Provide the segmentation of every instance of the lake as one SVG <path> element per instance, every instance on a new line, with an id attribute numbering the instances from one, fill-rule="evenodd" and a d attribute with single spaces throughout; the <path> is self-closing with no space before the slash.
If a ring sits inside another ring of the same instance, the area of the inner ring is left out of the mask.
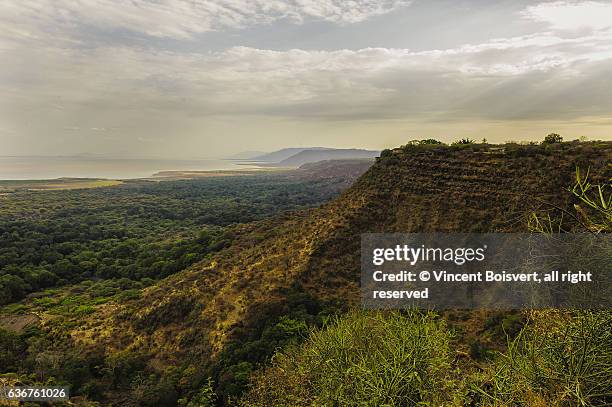
<path id="1" fill-rule="evenodd" d="M 252 167 L 241 165 L 239 161 L 214 159 L 174 160 L 152 159 L 118 159 L 71 157 L 24 157 L 0 156 L 0 180 L 17 180 L 50 179 L 64 177 L 124 179 L 149 177 L 159 171 L 176 170 L 180 171 L 233 170 L 244 170 Z"/>

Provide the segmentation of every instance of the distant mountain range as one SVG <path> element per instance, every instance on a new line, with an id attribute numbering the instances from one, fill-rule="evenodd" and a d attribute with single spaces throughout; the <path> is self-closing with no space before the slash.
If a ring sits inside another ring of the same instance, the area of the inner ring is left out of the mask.
<path id="1" fill-rule="evenodd" d="M 267 154 L 267 153 L 260 151 L 244 151 L 227 157 L 227 159 L 234 160 L 253 160 L 258 156 Z"/>
<path id="2" fill-rule="evenodd" d="M 329 149 L 327 150 L 310 150 L 302 151 L 290 157 L 272 165 L 278 167 L 298 167 L 304 164 L 317 162 L 325 160 L 354 159 L 364 159 L 373 158 L 379 156 L 381 152 L 377 151 L 356 149 Z"/>
<path id="3" fill-rule="evenodd" d="M 261 161 L 271 163 L 277 163 L 287 159 L 295 155 L 304 151 L 318 151 L 333 150 L 332 148 L 318 147 L 311 147 L 303 148 L 297 147 L 299 148 L 285 148 L 280 150 L 251 157 L 250 159 L 254 161 Z"/>
<path id="4" fill-rule="evenodd" d="M 273 152 L 244 158 L 253 161 L 262 162 L 264 166 L 283 167 L 298 167 L 304 164 L 312 163 L 325 160 L 352 159 L 360 159 L 373 158 L 380 155 L 380 151 L 359 149 L 340 149 L 320 147 L 311 147 L 307 148 L 286 148 Z"/>

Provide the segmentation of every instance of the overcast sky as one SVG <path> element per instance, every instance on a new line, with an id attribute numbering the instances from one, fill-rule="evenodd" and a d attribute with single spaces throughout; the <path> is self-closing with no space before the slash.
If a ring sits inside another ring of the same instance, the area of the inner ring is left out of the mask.
<path id="1" fill-rule="evenodd" d="M 47 155 L 95 153 L 122 156 L 184 158 L 220 156 L 246 150 L 270 150 L 290 146 L 314 146 L 384 148 L 405 144 L 409 139 L 434 137 L 446 141 L 464 137 L 500 142 L 541 138 L 554 130 L 569 138 L 612 139 L 612 1 L 556 2 L 465 0 L 68 0 L 0 0 L 0 155 Z"/>

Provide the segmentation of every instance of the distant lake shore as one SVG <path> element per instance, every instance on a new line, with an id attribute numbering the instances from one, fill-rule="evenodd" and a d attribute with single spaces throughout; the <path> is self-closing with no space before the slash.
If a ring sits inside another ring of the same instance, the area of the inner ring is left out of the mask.
<path id="1" fill-rule="evenodd" d="M 89 178 L 126 179 L 149 178 L 161 172 L 174 171 L 194 172 L 199 171 L 240 171 L 259 168 L 253 163 L 248 163 L 238 160 L 212 159 L 174 160 L 150 159 L 124 159 L 77 157 L 32 157 L 0 156 L 0 180 L 44 180 L 60 178 Z"/>

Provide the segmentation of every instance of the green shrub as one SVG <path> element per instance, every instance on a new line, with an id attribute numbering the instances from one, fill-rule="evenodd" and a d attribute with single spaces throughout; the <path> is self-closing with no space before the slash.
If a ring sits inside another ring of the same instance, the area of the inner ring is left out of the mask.
<path id="1" fill-rule="evenodd" d="M 435 319 L 433 314 L 391 312 L 387 313 L 369 312 L 355 312 L 334 320 L 326 329 L 313 332 L 305 344 L 276 355 L 270 368 L 255 377 L 253 385 L 241 404 L 248 406 L 357 406 L 404 406 L 427 402 L 437 406 L 449 398 L 451 392 L 447 392 L 452 382 L 450 374 L 452 358 L 449 346 L 450 336 L 443 322 Z"/>
<path id="2" fill-rule="evenodd" d="M 212 407 L 216 406 L 217 397 L 213 389 L 213 383 L 211 378 L 208 379 L 202 388 L 188 401 L 185 399 L 179 400 L 179 406 L 192 407 Z"/>
<path id="3" fill-rule="evenodd" d="M 543 144 L 551 144 L 560 143 L 563 141 L 563 137 L 560 135 L 556 133 L 549 133 L 544 139 L 542 143 Z"/>
<path id="4" fill-rule="evenodd" d="M 393 154 L 391 149 L 385 149 L 381 151 L 380 157 L 382 158 L 389 157 Z"/>
<path id="5" fill-rule="evenodd" d="M 74 309 L 73 313 L 77 316 L 81 316 L 91 314 L 95 312 L 95 307 L 88 305 L 80 305 Z"/>
<path id="6" fill-rule="evenodd" d="M 575 207 L 588 229 L 592 232 L 598 233 L 605 232 L 612 232 L 612 182 L 593 185 L 589 180 L 589 169 L 586 174 L 582 174 L 580 168 L 576 168 L 575 184 L 570 190 L 574 196 L 578 198 L 590 213 L 586 213 L 586 211 L 579 206 Z M 609 181 L 612 181 L 611 177 Z"/>
<path id="7" fill-rule="evenodd" d="M 612 400 L 612 312 L 606 311 L 595 312 L 589 311 L 562 312 L 558 311 L 545 311 L 540 313 L 532 324 L 524 329 L 518 337 L 510 343 L 507 352 L 500 357 L 490 371 L 491 378 L 488 383 L 481 384 L 479 390 L 485 400 L 495 405 L 528 406 L 534 405 L 549 406 L 609 406 Z"/>
<path id="8" fill-rule="evenodd" d="M 122 292 L 118 295 L 119 299 L 123 301 L 138 299 L 141 297 L 141 290 L 135 289 L 131 289 Z"/>
<path id="9" fill-rule="evenodd" d="M 430 139 L 415 140 L 411 140 L 407 145 L 412 146 L 416 146 L 437 145 L 441 145 L 445 144 L 438 140 L 430 138 Z"/>
<path id="10" fill-rule="evenodd" d="M 22 337 L 13 332 L 0 328 L 0 373 L 4 373 L 12 371 L 15 371 L 22 361 L 23 353 L 26 346 Z"/>
<path id="11" fill-rule="evenodd" d="M 469 138 L 462 138 L 462 139 L 455 141 L 450 144 L 453 146 L 457 146 L 474 144 L 475 142 L 475 141 Z"/>

